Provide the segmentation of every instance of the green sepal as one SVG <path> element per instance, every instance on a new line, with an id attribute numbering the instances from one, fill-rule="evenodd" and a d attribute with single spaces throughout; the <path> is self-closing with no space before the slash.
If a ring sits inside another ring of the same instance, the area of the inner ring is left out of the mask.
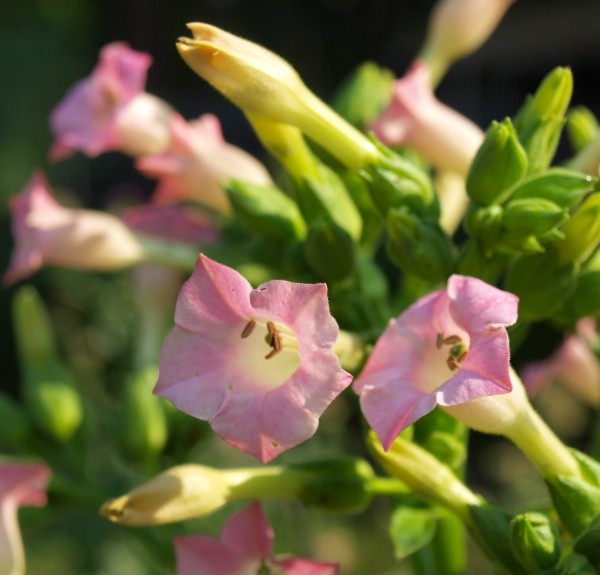
<path id="1" fill-rule="evenodd" d="M 304 239 L 306 232 L 306 225 L 298 207 L 293 200 L 275 186 L 263 186 L 236 180 L 230 180 L 225 183 L 225 188 L 237 218 L 249 229 L 267 240 L 276 244 L 289 244 Z"/>
<path id="2" fill-rule="evenodd" d="M 321 162 L 317 167 L 318 177 L 307 175 L 297 180 L 296 184 L 295 195 L 298 205 L 308 225 L 320 220 L 324 220 L 335 224 L 344 229 L 355 242 L 359 241 L 362 233 L 362 219 L 358 209 L 354 203 L 340 176 L 333 170 Z"/>

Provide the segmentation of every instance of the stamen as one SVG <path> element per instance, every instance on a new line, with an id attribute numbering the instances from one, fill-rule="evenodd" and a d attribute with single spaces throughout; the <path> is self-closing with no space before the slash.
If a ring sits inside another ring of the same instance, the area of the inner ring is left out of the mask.
<path id="1" fill-rule="evenodd" d="M 462 343 L 460 336 L 456 335 L 452 335 L 447 337 L 443 340 L 443 344 L 448 345 L 453 345 L 457 344 Z"/>
<path id="2" fill-rule="evenodd" d="M 281 336 L 275 325 L 273 321 L 267 321 L 268 339 L 268 344 L 273 348 L 265 357 L 265 359 L 270 359 L 282 350 Z"/>
<path id="3" fill-rule="evenodd" d="M 444 342 L 444 338 L 443 333 L 437 333 L 436 338 L 436 348 L 440 350 Z"/>
<path id="4" fill-rule="evenodd" d="M 250 336 L 254 330 L 256 326 L 256 321 L 252 318 L 246 325 L 242 331 L 241 334 L 241 338 L 246 338 Z"/>

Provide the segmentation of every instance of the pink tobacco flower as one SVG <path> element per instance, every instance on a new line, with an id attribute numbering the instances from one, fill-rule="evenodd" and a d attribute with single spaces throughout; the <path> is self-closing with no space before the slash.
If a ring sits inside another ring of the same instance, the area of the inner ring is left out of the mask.
<path id="1" fill-rule="evenodd" d="M 533 395 L 552 382 L 559 382 L 581 400 L 594 407 L 600 407 L 600 361 L 590 346 L 597 337 L 595 333 L 595 328 L 589 329 L 595 322 L 590 318 L 585 318 L 578 322 L 575 333 L 568 334 L 561 344 L 547 360 L 530 363 L 524 367 L 521 374 L 525 386 L 529 394 Z"/>
<path id="2" fill-rule="evenodd" d="M 429 69 L 422 61 L 416 60 L 405 76 L 394 83 L 392 101 L 376 121 L 371 125 L 371 129 L 384 144 L 394 146 L 407 146 L 422 154 L 434 167 L 459 173 L 465 175 L 484 137 L 482 130 L 464 116 L 437 100 L 432 89 Z"/>
<path id="3" fill-rule="evenodd" d="M 339 575 L 339 568 L 336 564 L 318 562 L 300 558 L 273 558 L 273 544 L 274 534 L 258 503 L 254 503 L 230 518 L 223 528 L 220 540 L 204 535 L 178 537 L 174 539 L 177 565 L 177 575 L 254 575 L 265 572 L 281 575 Z"/>
<path id="4" fill-rule="evenodd" d="M 41 506 L 46 504 L 46 489 L 51 473 L 48 467 L 41 464 L 0 461 L 0 573 L 8 575 L 25 575 L 25 556 L 17 516 L 18 508 L 22 506 Z"/>
<path id="5" fill-rule="evenodd" d="M 126 43 L 117 42 L 106 45 L 101 51 L 98 64 L 90 76 L 76 83 L 51 113 L 50 124 L 55 140 L 49 154 L 52 161 L 64 160 L 78 150 L 92 157 L 111 150 L 118 150 L 133 155 L 157 153 L 167 147 L 169 142 L 169 118 L 174 112 L 166 103 L 144 91 L 147 71 L 152 61 L 150 54 L 131 50 Z"/>
<path id="6" fill-rule="evenodd" d="M 173 402 L 180 410 L 210 423 L 214 431 L 229 444 L 249 453 L 263 462 L 268 462 L 282 452 L 306 440 L 315 433 L 320 415 L 339 393 L 350 384 L 351 375 L 342 370 L 338 358 L 331 349 L 338 336 L 338 326 L 329 311 L 326 284 L 302 284 L 279 280 L 270 281 L 255 289 L 236 271 L 200 255 L 191 278 L 184 284 L 176 305 L 175 326 L 167 338 L 160 357 L 160 376 L 154 392 Z"/>
<path id="7" fill-rule="evenodd" d="M 15 245 L 11 260 L 3 279 L 6 284 L 11 284 L 37 272 L 44 264 L 71 268 L 95 270 L 116 270 L 142 261 L 144 257 L 142 246 L 126 225 L 118 218 L 106 213 L 87 210 L 66 208 L 59 205 L 54 198 L 44 175 L 39 171 L 33 176 L 20 195 L 11 199 L 12 229 Z"/>
<path id="8" fill-rule="evenodd" d="M 208 215 L 187 209 L 183 206 L 177 205 L 161 205 L 145 204 L 130 209 L 122 215 L 122 219 L 132 230 L 145 235 L 154 236 L 183 243 L 205 245 L 215 243 L 219 237 L 219 230 Z"/>
<path id="9" fill-rule="evenodd" d="M 509 372 L 509 341 L 505 327 L 516 323 L 518 298 L 474 278 L 454 275 L 449 278 L 447 288 L 421 298 L 390 323 L 377 342 L 363 371 L 355 382 L 354 389 L 360 396 L 361 409 L 367 420 L 380 438 L 385 449 L 389 448 L 395 438 L 401 431 L 432 410 L 436 405 L 449 406 L 460 404 L 485 396 L 508 393 L 512 388 Z"/>
<path id="10" fill-rule="evenodd" d="M 236 179 L 260 185 L 270 185 L 272 181 L 265 167 L 256 159 L 241 149 L 226 142 L 223 137 L 217 116 L 207 114 L 192 122 L 187 122 L 178 116 L 171 117 L 171 145 L 169 149 L 160 154 L 139 158 L 136 163 L 138 170 L 148 177 L 160 180 L 152 201 L 159 203 L 168 203 L 180 201 L 198 201 L 219 212 L 229 213 L 230 209 L 229 201 L 221 183 L 228 179 Z"/>

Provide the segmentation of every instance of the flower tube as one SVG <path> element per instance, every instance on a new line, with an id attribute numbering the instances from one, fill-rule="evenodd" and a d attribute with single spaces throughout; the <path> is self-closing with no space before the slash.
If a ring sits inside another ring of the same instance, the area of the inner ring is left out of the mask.
<path id="1" fill-rule="evenodd" d="M 288 449 L 310 438 L 316 431 L 320 415 L 339 393 L 349 385 L 352 377 L 341 368 L 339 360 L 331 349 L 338 336 L 338 326 L 329 312 L 326 284 L 311 285 L 272 280 L 255 289 L 236 271 L 200 255 L 193 274 L 183 287 L 176 306 L 175 326 L 167 338 L 161 354 L 160 373 L 155 392 L 173 402 L 180 410 L 210 423 L 214 431 L 228 443 L 266 462 Z"/>
<path id="2" fill-rule="evenodd" d="M 20 463 L 9 461 L 0 461 L 0 575 L 25 575 L 25 555 L 17 518 L 17 511 L 20 506 L 41 506 L 46 504 L 46 489 L 51 473 L 49 468 L 43 464 L 25 463 Z"/>

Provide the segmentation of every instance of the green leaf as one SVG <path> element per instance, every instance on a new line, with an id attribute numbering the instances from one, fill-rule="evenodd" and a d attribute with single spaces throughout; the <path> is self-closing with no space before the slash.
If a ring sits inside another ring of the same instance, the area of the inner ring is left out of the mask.
<path id="1" fill-rule="evenodd" d="M 392 515 L 389 531 L 394 548 L 395 554 L 398 559 L 402 559 L 407 557 L 429 543 L 435 534 L 436 528 L 437 515 L 435 511 L 429 508 L 422 508 L 402 506 L 395 509 Z"/>

